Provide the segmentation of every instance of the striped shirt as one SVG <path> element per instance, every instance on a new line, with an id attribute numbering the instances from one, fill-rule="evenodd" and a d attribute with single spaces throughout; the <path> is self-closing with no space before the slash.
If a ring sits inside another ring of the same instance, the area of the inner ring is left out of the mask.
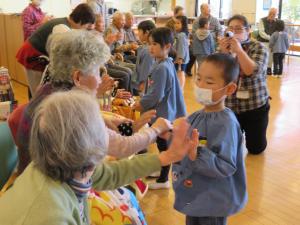
<path id="1" fill-rule="evenodd" d="M 251 41 L 249 45 L 247 53 L 250 58 L 255 62 L 256 68 L 253 74 L 250 76 L 245 76 L 241 70 L 238 88 L 239 86 L 238 90 L 243 90 L 248 91 L 249 95 L 249 99 L 241 99 L 237 98 L 237 92 L 226 98 L 226 106 L 233 110 L 237 114 L 248 111 L 256 109 L 266 104 L 269 98 L 269 94 L 266 81 L 266 73 L 268 62 L 268 51 L 266 47 L 262 43 L 258 42 Z"/>

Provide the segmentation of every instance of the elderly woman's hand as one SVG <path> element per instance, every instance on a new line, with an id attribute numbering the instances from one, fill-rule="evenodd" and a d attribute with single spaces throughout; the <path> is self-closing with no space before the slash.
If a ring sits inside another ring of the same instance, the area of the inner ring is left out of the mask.
<path id="1" fill-rule="evenodd" d="M 114 117 L 112 118 L 105 118 L 104 116 L 104 121 L 106 126 L 110 129 L 116 131 L 118 134 L 119 132 L 118 126 L 122 124 L 123 123 L 133 123 L 133 121 L 127 118 Z"/>
<path id="2" fill-rule="evenodd" d="M 194 148 L 196 142 L 198 142 L 198 133 L 196 129 L 195 128 L 192 132 L 192 136 L 190 137 L 188 136 L 190 127 L 189 123 L 187 122 L 185 118 L 181 118 L 176 120 L 176 122 L 174 122 L 173 135 L 172 143 L 167 151 L 161 153 L 159 156 L 160 161 L 162 166 L 170 165 L 172 163 L 180 161 Z"/>
<path id="3" fill-rule="evenodd" d="M 142 127 L 146 124 L 150 122 L 152 118 L 156 116 L 156 111 L 154 110 L 150 110 L 142 114 L 140 118 L 134 122 L 133 123 L 133 132 L 136 132 Z"/>
<path id="4" fill-rule="evenodd" d="M 125 99 L 129 99 L 133 96 L 132 95 L 130 92 L 126 91 L 123 89 L 118 89 L 115 97 L 118 98 Z"/>
<path id="5" fill-rule="evenodd" d="M 107 34 L 105 38 L 105 41 L 109 46 L 113 44 L 117 39 L 117 38 L 116 34 L 115 34 L 109 33 L 111 34 Z"/>
<path id="6" fill-rule="evenodd" d="M 114 87 L 114 79 L 109 76 L 110 75 L 106 75 L 108 74 L 102 76 L 102 81 L 97 90 L 97 97 L 99 97 L 104 94 L 104 93 L 113 89 Z"/>
<path id="7" fill-rule="evenodd" d="M 160 135 L 161 135 L 173 129 L 173 125 L 172 124 L 169 120 L 162 118 L 158 118 L 155 122 L 151 127 L 157 131 L 159 136 Z"/>

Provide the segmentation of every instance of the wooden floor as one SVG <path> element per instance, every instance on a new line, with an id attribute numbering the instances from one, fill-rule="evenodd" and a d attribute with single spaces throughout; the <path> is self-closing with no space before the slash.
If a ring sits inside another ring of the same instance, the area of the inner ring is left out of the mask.
<path id="1" fill-rule="evenodd" d="M 291 57 L 289 65 L 285 65 L 285 73 L 282 79 L 271 77 L 268 78 L 268 84 L 270 92 L 272 98 L 271 102 L 270 121 L 268 131 L 268 147 L 264 154 L 256 156 L 247 155 L 246 160 L 249 200 L 245 209 L 238 214 L 229 218 L 229 225 L 300 225 L 300 58 L 295 58 Z M 184 225 L 184 217 L 173 209 L 174 193 L 172 190 L 158 190 L 154 191 L 149 191 L 141 203 L 149 225 Z M 194 101 L 192 84 L 193 82 L 192 78 L 187 78 L 185 89 L 185 99 L 189 113 L 198 110 L 200 106 Z M 17 99 L 22 103 L 27 101 L 27 89 L 20 85 L 14 84 Z"/>

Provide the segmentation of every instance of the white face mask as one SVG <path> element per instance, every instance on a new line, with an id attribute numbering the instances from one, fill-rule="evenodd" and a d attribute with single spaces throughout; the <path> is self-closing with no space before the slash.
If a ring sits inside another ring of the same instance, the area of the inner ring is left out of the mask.
<path id="1" fill-rule="evenodd" d="M 194 94 L 197 102 L 206 106 L 210 106 L 215 105 L 224 100 L 227 96 L 225 95 L 222 96 L 219 100 L 215 101 L 213 101 L 213 93 L 212 89 L 199 88 L 196 84 L 194 87 Z M 222 88 L 215 91 L 213 92 L 217 92 L 226 88 L 226 86 Z"/>

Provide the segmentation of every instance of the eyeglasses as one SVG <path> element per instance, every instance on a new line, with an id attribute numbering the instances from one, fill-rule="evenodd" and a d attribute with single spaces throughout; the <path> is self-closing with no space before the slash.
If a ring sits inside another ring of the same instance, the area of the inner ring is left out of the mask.
<path id="1" fill-rule="evenodd" d="M 242 33 L 246 28 L 247 27 L 232 27 L 230 26 L 226 29 L 229 31 L 231 31 L 238 34 L 238 33 Z"/>

